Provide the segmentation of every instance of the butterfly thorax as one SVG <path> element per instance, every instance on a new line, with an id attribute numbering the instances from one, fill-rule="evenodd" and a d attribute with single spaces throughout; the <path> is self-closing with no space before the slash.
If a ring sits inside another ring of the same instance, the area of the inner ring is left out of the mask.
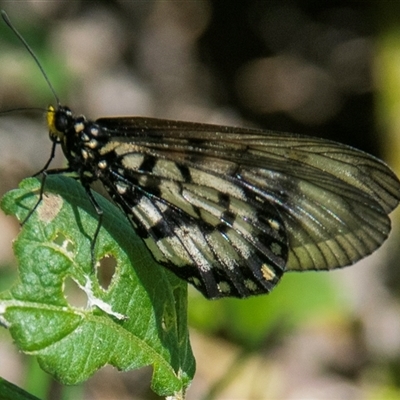
<path id="1" fill-rule="evenodd" d="M 47 114 L 47 121 L 49 129 L 49 135 L 52 141 L 61 144 L 64 154 L 68 161 L 69 168 L 77 172 L 82 178 L 83 174 L 87 177 L 92 176 L 94 181 L 99 175 L 99 167 L 101 170 L 101 161 L 100 150 L 107 142 L 107 136 L 95 122 L 88 120 L 83 116 L 74 116 L 70 109 L 61 105 L 56 109 L 50 105 Z"/>

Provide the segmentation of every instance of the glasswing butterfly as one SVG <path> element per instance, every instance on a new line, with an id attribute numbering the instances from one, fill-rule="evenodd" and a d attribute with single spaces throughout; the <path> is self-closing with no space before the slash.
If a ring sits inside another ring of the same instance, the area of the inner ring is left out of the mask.
<path id="1" fill-rule="evenodd" d="M 271 292 L 285 271 L 327 270 L 352 264 L 373 252 L 384 242 L 390 231 L 389 213 L 397 206 L 400 198 L 400 182 L 394 173 L 379 159 L 346 145 L 327 140 L 287 133 L 139 117 L 101 118 L 95 121 L 76 115 L 67 107 L 61 105 L 55 92 L 36 56 L 2 10 L 2 16 L 33 57 L 55 97 L 57 104 L 47 108 L 47 121 L 52 147 L 51 157 L 42 170 L 43 175 L 40 202 L 43 194 L 46 175 L 73 172 L 85 189 L 99 217 L 98 227 L 93 238 L 92 255 L 102 221 L 102 211 L 92 194 L 90 185 L 99 179 L 115 203 L 123 210 L 136 232 L 144 241 L 156 260 L 181 278 L 192 284 L 208 298 L 243 297 Z M 64 169 L 48 170 L 58 144 L 62 149 L 69 165 Z"/>

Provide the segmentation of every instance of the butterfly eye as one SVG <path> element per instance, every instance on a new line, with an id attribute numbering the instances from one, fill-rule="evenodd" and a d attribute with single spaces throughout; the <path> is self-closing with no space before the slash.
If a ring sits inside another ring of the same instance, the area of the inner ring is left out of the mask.
<path id="1" fill-rule="evenodd" d="M 57 111 L 55 116 L 54 125 L 55 123 L 55 128 L 60 132 L 65 132 L 71 124 L 71 118 L 64 112 Z"/>

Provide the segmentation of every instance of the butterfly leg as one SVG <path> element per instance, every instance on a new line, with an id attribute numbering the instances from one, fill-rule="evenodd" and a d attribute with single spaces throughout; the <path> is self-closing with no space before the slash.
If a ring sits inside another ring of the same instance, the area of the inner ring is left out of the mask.
<path id="1" fill-rule="evenodd" d="M 61 142 L 57 141 L 53 141 L 52 145 L 51 152 L 50 156 L 48 160 L 42 169 L 37 172 L 32 176 L 35 177 L 47 171 L 48 168 L 54 158 L 55 154 L 56 146 Z M 43 184 L 43 181 L 42 182 Z"/>
<path id="2" fill-rule="evenodd" d="M 90 252 L 91 254 L 92 266 L 94 272 L 95 269 L 95 247 L 100 230 L 102 225 L 103 219 L 103 211 L 102 209 L 96 200 L 90 188 L 90 184 L 83 181 L 82 183 L 87 194 L 92 205 L 95 210 L 98 217 L 98 221 L 96 229 L 91 242 Z"/>
<path id="3" fill-rule="evenodd" d="M 30 210 L 28 214 L 22 222 L 21 225 L 22 226 L 25 224 L 36 210 L 39 205 L 43 199 L 45 184 L 48 175 L 61 174 L 74 172 L 70 168 L 66 168 L 47 170 L 45 168 L 32 176 L 36 176 L 40 173 L 42 173 L 42 179 L 39 194 L 39 198 L 37 202 L 34 207 Z M 50 162 L 51 162 L 52 158 L 52 156 L 46 164 L 47 167 Z"/>

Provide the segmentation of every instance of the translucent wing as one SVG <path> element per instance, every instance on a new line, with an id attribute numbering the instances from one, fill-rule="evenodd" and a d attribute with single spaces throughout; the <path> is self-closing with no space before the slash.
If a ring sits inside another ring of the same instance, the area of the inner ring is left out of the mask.
<path id="1" fill-rule="evenodd" d="M 110 175 L 103 180 L 111 193 L 133 219 L 155 257 L 179 275 L 190 280 L 209 297 L 232 295 L 241 297 L 269 291 L 276 283 L 284 270 L 330 269 L 349 265 L 371 253 L 385 240 L 390 230 L 389 212 L 396 207 L 400 198 L 400 183 L 392 171 L 381 161 L 365 153 L 345 145 L 325 140 L 284 133 L 143 118 L 108 118 L 95 121 L 110 132 L 112 139 L 100 152 L 109 159 Z"/>

